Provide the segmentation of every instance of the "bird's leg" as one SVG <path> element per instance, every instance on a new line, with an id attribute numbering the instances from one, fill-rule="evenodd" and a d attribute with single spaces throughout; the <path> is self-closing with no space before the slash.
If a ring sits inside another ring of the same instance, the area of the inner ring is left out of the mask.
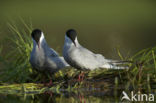
<path id="1" fill-rule="evenodd" d="M 48 87 L 52 86 L 53 82 L 52 84 L 52 77 L 49 75 L 47 75 L 50 80 L 48 84 Z"/>
<path id="2" fill-rule="evenodd" d="M 46 74 L 47 77 L 49 82 L 48 83 L 44 82 L 44 85 L 49 87 L 52 86 L 53 82 L 52 84 L 52 77 L 48 74 Z"/>
<path id="3" fill-rule="evenodd" d="M 49 87 L 52 86 L 52 79 L 50 79 L 49 83 L 45 83 L 44 85 Z"/>
<path id="4" fill-rule="evenodd" d="M 50 86 L 52 86 L 52 80 L 51 78 L 48 84 Z"/>
<path id="5" fill-rule="evenodd" d="M 84 72 L 80 71 L 80 73 L 78 77 L 78 81 L 80 82 L 84 80 L 84 75 L 85 77 Z"/>

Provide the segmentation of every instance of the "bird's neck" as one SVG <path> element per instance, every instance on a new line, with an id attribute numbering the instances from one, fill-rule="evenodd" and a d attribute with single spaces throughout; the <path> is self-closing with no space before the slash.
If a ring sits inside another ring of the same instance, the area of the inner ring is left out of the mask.
<path id="1" fill-rule="evenodd" d="M 45 39 L 43 39 L 39 41 L 39 44 L 37 44 L 33 39 L 33 50 L 37 52 L 43 52 L 44 53 L 48 47 L 48 46 Z"/>
<path id="2" fill-rule="evenodd" d="M 80 45 L 77 39 L 77 36 L 75 39 L 75 43 L 78 47 Z"/>

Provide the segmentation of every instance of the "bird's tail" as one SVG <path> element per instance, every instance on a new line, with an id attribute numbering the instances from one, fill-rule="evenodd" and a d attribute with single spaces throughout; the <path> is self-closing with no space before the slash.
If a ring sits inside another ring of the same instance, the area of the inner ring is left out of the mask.
<path id="1" fill-rule="evenodd" d="M 107 63 L 109 63 L 115 65 L 128 64 L 134 63 L 131 61 L 127 61 L 115 60 L 107 59 Z"/>
<path id="2" fill-rule="evenodd" d="M 106 62 L 102 67 L 102 68 L 115 69 L 129 69 L 129 64 L 133 63 L 131 62 L 133 61 L 125 61 L 115 60 L 107 59 Z"/>

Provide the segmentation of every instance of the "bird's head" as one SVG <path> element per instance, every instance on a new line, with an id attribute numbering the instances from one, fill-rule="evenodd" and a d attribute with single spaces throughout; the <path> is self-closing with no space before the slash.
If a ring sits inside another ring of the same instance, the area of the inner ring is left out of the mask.
<path id="1" fill-rule="evenodd" d="M 44 38 L 43 33 L 40 29 L 34 29 L 31 34 L 32 38 L 36 43 L 38 46 L 39 48 L 41 40 Z"/>
<path id="2" fill-rule="evenodd" d="M 73 29 L 69 29 L 66 33 L 67 38 L 68 38 L 72 41 L 75 46 L 76 46 L 76 40 L 77 34 L 75 30 Z"/>

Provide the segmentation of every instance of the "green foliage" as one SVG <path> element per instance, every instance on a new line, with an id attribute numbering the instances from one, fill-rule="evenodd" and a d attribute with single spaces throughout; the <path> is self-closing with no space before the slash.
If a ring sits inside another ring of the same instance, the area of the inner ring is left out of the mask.
<path id="1" fill-rule="evenodd" d="M 5 82 L 16 82 L 20 83 L 23 82 L 32 81 L 31 75 L 33 74 L 33 71 L 29 63 L 29 58 L 32 47 L 32 43 L 30 34 L 31 34 L 32 29 L 31 24 L 29 24 L 30 26 L 29 28 L 28 25 L 21 19 L 23 25 L 21 26 L 17 26 L 16 24 L 12 23 L 8 23 L 9 31 L 10 29 L 10 34 L 7 38 L 10 42 L 9 48 L 9 52 L 5 53 L 6 54 L 5 56 L 1 56 L 3 59 L 3 66 L 4 64 L 2 71 L 1 69 L 2 74 L 1 76 L 1 80 Z"/>

